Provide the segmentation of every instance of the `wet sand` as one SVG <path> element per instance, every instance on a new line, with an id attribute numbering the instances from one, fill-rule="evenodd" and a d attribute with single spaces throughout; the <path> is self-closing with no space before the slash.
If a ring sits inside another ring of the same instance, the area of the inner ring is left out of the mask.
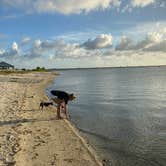
<path id="1" fill-rule="evenodd" d="M 0 75 L 0 95 L 1 93 L 0 102 L 0 161 L 0 165 L 7 166 L 7 165 L 26 166 L 50 166 L 48 165 L 57 166 L 93 166 L 102 165 L 94 151 L 79 134 L 79 132 L 66 120 L 57 120 L 55 108 L 52 107 L 46 108 L 42 111 L 39 108 L 39 103 L 42 101 L 48 101 L 48 99 L 45 95 L 44 90 L 51 82 L 55 76 L 51 73 L 28 73 L 30 74 Z"/>

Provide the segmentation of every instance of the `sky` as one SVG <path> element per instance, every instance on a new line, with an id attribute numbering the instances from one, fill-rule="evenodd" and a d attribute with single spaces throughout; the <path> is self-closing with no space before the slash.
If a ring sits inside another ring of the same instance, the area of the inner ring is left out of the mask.
<path id="1" fill-rule="evenodd" d="M 72 68 L 107 67 L 132 66 L 166 65 L 166 0 L 81 0 L 0 0 L 0 61 L 4 61 L 13 64 L 17 68 L 34 68 L 38 66 L 48 68 Z"/>

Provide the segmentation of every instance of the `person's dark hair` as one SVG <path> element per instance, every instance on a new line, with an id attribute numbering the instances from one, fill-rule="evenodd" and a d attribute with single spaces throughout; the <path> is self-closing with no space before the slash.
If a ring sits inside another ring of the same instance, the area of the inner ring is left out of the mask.
<path id="1" fill-rule="evenodd" d="M 70 94 L 68 95 L 72 97 L 75 95 L 72 93 Z"/>
<path id="2" fill-rule="evenodd" d="M 76 98 L 72 92 L 70 95 L 69 93 L 69 99 L 72 100 Z"/>

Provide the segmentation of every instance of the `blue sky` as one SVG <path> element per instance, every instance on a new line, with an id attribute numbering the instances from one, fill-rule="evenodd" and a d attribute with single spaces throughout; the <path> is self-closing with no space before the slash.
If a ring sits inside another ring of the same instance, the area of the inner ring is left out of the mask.
<path id="1" fill-rule="evenodd" d="M 166 0 L 90 0 L 85 2 L 84 0 L 35 0 L 0 0 L 0 61 L 6 61 L 13 64 L 19 68 L 32 68 L 38 66 L 44 66 L 48 68 L 88 67 L 124 66 L 157 65 L 166 65 Z"/>

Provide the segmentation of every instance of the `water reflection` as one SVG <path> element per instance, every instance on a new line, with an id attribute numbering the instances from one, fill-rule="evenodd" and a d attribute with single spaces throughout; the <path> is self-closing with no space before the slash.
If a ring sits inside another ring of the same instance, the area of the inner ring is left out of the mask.
<path id="1" fill-rule="evenodd" d="M 70 104 L 70 108 L 73 121 L 76 125 L 95 147 L 106 160 L 106 166 L 111 164 L 117 166 L 151 166 L 166 165 L 166 148 L 165 144 L 166 140 L 166 114 L 165 110 L 166 106 L 166 90 L 165 81 L 166 83 L 165 67 L 161 68 L 157 68 L 130 68 L 108 69 L 94 69 L 61 71 L 61 75 L 55 80 L 55 84 L 52 88 L 65 90 L 69 92 L 74 92 L 77 96 L 77 100 Z"/>

